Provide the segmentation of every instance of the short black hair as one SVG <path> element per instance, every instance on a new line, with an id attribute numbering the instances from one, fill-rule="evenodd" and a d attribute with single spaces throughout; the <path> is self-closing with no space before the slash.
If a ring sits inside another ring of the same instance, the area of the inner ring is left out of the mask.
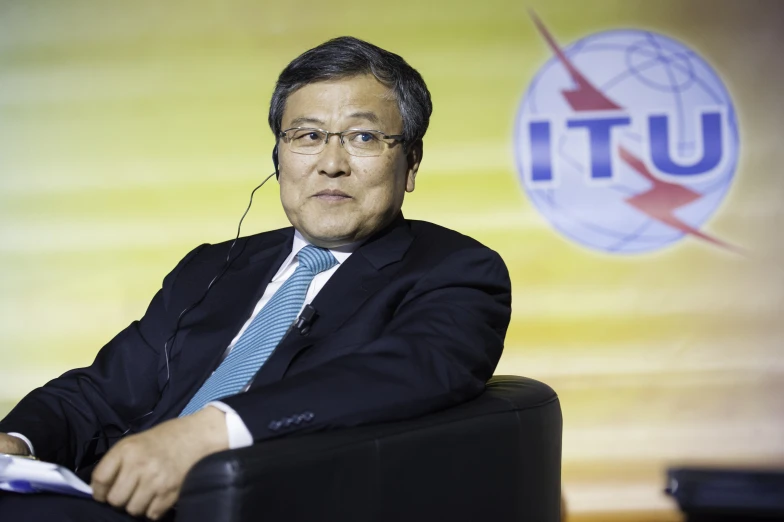
<path id="1" fill-rule="evenodd" d="M 400 56 L 353 37 L 337 37 L 305 52 L 292 61 L 281 73 L 277 81 L 271 100 L 268 120 L 270 127 L 277 138 L 281 130 L 282 118 L 288 96 L 293 92 L 305 85 L 321 81 L 340 79 L 366 74 L 371 74 L 394 93 L 403 122 L 403 135 L 406 144 L 410 145 L 421 139 L 427 130 L 432 109 L 430 94 L 421 75 Z"/>

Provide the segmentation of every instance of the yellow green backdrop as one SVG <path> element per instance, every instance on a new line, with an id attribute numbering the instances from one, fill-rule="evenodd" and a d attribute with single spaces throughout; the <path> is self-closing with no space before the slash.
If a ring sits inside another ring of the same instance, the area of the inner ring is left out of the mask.
<path id="1" fill-rule="evenodd" d="M 564 483 L 566 499 L 573 512 L 666 509 L 670 506 L 661 493 L 665 465 L 683 462 L 784 465 L 784 278 L 782 102 L 782 4 L 772 1 L 512 1 L 282 2 L 197 0 L 120 2 L 32 0 L 0 3 L 0 337 L 0 415 L 29 390 L 71 367 L 86 365 L 107 340 L 143 312 L 167 271 L 196 244 L 232 238 L 251 189 L 271 171 L 272 136 L 266 124 L 267 105 L 277 73 L 295 56 L 329 38 L 350 33 L 400 54 L 422 73 L 431 90 L 435 108 L 416 191 L 405 200 L 405 216 L 437 222 L 473 236 L 500 252 L 510 268 L 514 290 L 513 318 L 499 372 L 526 375 L 548 382 L 561 396 L 564 414 Z M 734 186 L 704 230 L 747 248 L 745 257 L 729 253 L 688 238 L 654 254 L 621 257 L 593 252 L 563 238 L 541 217 L 521 190 L 514 162 L 512 137 L 517 106 L 534 73 L 552 56 L 531 22 L 527 9 L 532 7 L 564 45 L 599 30 L 630 27 L 662 32 L 696 49 L 719 73 L 733 96 L 740 120 L 741 154 Z M 286 225 L 273 182 L 260 191 L 244 229 L 245 234 Z"/>

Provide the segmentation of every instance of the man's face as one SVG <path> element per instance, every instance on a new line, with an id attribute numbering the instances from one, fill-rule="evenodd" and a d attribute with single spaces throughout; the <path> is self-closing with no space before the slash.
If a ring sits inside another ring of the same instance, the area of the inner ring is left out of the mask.
<path id="1" fill-rule="evenodd" d="M 331 136 L 323 152 L 313 155 L 293 153 L 283 139 L 279 141 L 280 177 L 280 192 L 282 205 L 290 222 L 310 243 L 327 248 L 334 247 L 365 239 L 391 222 L 402 206 L 404 193 L 413 191 L 415 178 L 421 157 L 421 146 L 415 146 L 407 155 L 402 142 L 386 145 L 380 156 L 366 157 L 352 156 L 342 147 L 337 136 Z M 350 129 L 379 130 L 389 135 L 402 134 L 403 124 L 396 100 L 390 90 L 371 76 L 358 76 L 345 79 L 307 84 L 288 97 L 282 120 L 282 130 L 294 127 L 312 127 L 334 132 Z"/>

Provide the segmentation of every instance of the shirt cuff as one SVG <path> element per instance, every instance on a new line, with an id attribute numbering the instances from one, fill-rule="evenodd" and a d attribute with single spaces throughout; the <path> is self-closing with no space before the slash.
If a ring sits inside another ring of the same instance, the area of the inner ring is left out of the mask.
<path id="1" fill-rule="evenodd" d="M 236 449 L 253 445 L 253 437 L 245 424 L 237 412 L 226 404 L 219 401 L 214 401 L 209 403 L 204 407 L 212 406 L 224 412 L 225 414 L 228 437 L 229 445 L 229 449 Z"/>
<path id="2" fill-rule="evenodd" d="M 31 442 L 28 438 L 21 434 L 16 432 L 10 432 L 5 434 L 21 439 L 27 446 L 29 450 L 31 456 L 35 456 L 35 454 L 33 446 Z"/>

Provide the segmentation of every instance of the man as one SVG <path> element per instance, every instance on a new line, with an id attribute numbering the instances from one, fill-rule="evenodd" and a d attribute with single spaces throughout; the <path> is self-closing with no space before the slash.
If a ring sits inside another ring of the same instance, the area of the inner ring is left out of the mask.
<path id="1" fill-rule="evenodd" d="M 91 482 L 97 502 L 63 497 L 1 497 L 0 518 L 7 513 L 55 520 L 52 509 L 64 520 L 71 509 L 78 520 L 127 520 L 128 514 L 156 519 L 170 514 L 186 472 L 205 455 L 289 434 L 401 419 L 433 412 L 479 395 L 499 360 L 510 315 L 511 290 L 507 269 L 497 254 L 473 240 L 433 224 L 405 220 L 400 213 L 405 192 L 413 192 L 431 109 L 430 96 L 422 77 L 400 57 L 355 38 L 337 38 L 302 54 L 281 73 L 271 102 L 269 123 L 278 141 L 273 155 L 279 174 L 281 203 L 293 227 L 193 249 L 167 276 L 142 319 L 131 324 L 104 347 L 90 367 L 69 372 L 27 395 L 0 424 L 0 452 L 29 454 L 73 468 Z"/>

